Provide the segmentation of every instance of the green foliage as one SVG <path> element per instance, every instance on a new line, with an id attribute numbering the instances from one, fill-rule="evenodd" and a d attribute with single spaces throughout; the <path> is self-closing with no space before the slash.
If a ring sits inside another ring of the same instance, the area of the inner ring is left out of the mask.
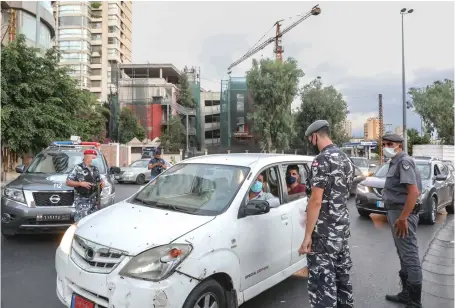
<path id="1" fill-rule="evenodd" d="M 407 145 L 408 149 L 408 154 L 412 156 L 413 145 L 430 144 L 430 139 L 431 139 L 429 134 L 425 134 L 424 136 L 420 136 L 419 133 L 416 129 L 412 128 L 407 130 L 407 135 L 408 141 Z"/>
<path id="2" fill-rule="evenodd" d="M 186 74 L 182 73 L 180 77 L 179 84 L 180 89 L 177 102 L 181 105 L 188 108 L 194 108 L 195 104 L 195 100 L 194 99 L 190 88 L 190 84 L 188 78 Z"/>
<path id="3" fill-rule="evenodd" d="M 178 152 L 185 140 L 186 130 L 179 116 L 172 116 L 169 120 L 169 122 L 167 127 L 162 134 L 159 139 L 162 147 L 168 152 Z"/>
<path id="4" fill-rule="evenodd" d="M 143 128 L 139 123 L 134 113 L 130 108 L 125 107 L 120 111 L 119 118 L 119 143 L 125 144 L 129 142 L 136 137 L 138 140 L 142 141 L 147 137 Z"/>
<path id="5" fill-rule="evenodd" d="M 97 9 L 101 7 L 102 3 L 103 2 L 97 1 L 91 1 L 90 4 L 92 8 Z"/>
<path id="6" fill-rule="evenodd" d="M 23 35 L 18 35 L 17 39 L 2 49 L 1 54 L 1 101 L 2 105 L 1 116 L 1 140 L 3 145 L 7 145 L 11 150 L 21 155 L 30 152 L 36 152 L 49 145 L 52 141 L 60 139 L 68 139 L 72 135 L 77 135 L 86 140 L 98 139 L 102 141 L 105 129 L 105 118 L 102 114 L 106 110 L 100 109 L 100 105 L 91 93 L 79 89 L 75 81 L 67 74 L 68 70 L 58 65 L 59 57 L 56 49 L 49 49 L 45 55 L 39 55 L 36 49 L 27 46 Z"/>
<path id="7" fill-rule="evenodd" d="M 337 91 L 333 86 L 323 87 L 320 79 L 316 79 L 304 86 L 301 92 L 301 105 L 296 116 L 296 123 L 297 137 L 295 140 L 295 145 L 317 153 L 317 149 L 308 148 L 309 145 L 304 134 L 310 124 L 317 120 L 327 120 L 330 124 L 330 136 L 334 144 L 340 145 L 349 140 L 344 128 L 344 124 L 348 113 L 347 104 L 343 99 L 342 94 Z"/>
<path id="8" fill-rule="evenodd" d="M 253 60 L 253 66 L 251 70 L 247 72 L 247 86 L 251 91 L 254 104 L 254 111 L 251 116 L 254 123 L 254 127 L 255 131 L 260 133 L 262 148 L 268 152 L 275 151 L 280 151 L 289 149 L 292 138 L 295 132 L 293 125 L 293 117 L 291 113 L 291 105 L 293 100 L 298 93 L 298 86 L 299 78 L 304 76 L 303 71 L 298 68 L 296 60 L 290 58 L 284 62 L 269 59 Z"/>
<path id="9" fill-rule="evenodd" d="M 454 143 L 454 81 L 446 79 L 443 81 L 435 81 L 434 83 L 423 88 L 411 88 L 408 93 L 411 95 L 416 112 L 422 117 L 428 132 L 432 132 L 436 130 L 442 143 L 453 145 Z"/>

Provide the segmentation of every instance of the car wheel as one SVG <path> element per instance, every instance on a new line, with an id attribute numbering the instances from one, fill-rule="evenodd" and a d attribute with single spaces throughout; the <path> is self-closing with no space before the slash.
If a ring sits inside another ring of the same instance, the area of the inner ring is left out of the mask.
<path id="1" fill-rule="evenodd" d="M 222 308 L 227 308 L 226 292 L 222 286 L 216 281 L 212 279 L 209 279 L 199 284 L 190 294 L 184 303 L 183 308 L 209 308 L 213 307 Z"/>
<path id="2" fill-rule="evenodd" d="M 140 185 L 144 184 L 145 180 L 145 175 L 141 174 L 137 176 L 136 182 L 139 186 Z"/>
<path id="3" fill-rule="evenodd" d="M 436 220 L 437 210 L 437 199 L 434 195 L 431 199 L 429 207 L 427 210 L 427 211 L 424 216 L 424 220 L 426 224 L 432 225 L 435 224 Z"/>
<path id="4" fill-rule="evenodd" d="M 451 205 L 450 203 L 447 207 L 446 205 L 446 210 L 448 214 L 454 214 L 454 209 L 455 195 L 452 195 L 452 200 Z"/>
<path id="5" fill-rule="evenodd" d="M 360 209 L 358 209 L 358 212 L 361 217 L 364 217 L 369 218 L 370 214 L 368 211 Z"/>

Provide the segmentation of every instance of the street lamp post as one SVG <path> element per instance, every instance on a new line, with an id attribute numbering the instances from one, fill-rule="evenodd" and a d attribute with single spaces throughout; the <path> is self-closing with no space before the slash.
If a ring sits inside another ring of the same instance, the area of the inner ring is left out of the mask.
<path id="1" fill-rule="evenodd" d="M 404 15 L 413 13 L 413 9 L 409 9 L 403 8 L 400 12 L 402 19 L 402 92 L 403 124 L 403 150 L 406 154 L 407 152 L 407 125 L 406 110 L 407 108 L 406 99 L 405 74 L 405 64 L 404 43 Z"/>

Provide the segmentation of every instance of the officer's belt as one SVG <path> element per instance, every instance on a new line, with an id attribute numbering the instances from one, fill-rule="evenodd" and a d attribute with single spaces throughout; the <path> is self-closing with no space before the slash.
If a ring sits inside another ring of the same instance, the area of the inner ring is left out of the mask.
<path id="1" fill-rule="evenodd" d="M 387 210 L 403 210 L 404 206 L 404 203 L 384 203 L 386 211 Z M 418 203 L 417 203 L 414 208 L 412 212 L 413 213 L 415 214 L 419 212 L 421 208 L 421 205 Z"/>

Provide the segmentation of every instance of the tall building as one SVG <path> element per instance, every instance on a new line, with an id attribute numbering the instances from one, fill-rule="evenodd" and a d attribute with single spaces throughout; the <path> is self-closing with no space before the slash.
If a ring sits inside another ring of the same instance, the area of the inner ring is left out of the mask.
<path id="1" fill-rule="evenodd" d="M 201 89 L 201 106 L 200 104 L 201 112 L 201 131 L 203 132 L 201 135 L 201 145 L 208 147 L 212 146 L 214 147 L 220 145 L 220 107 L 221 93 L 219 92 L 206 91 L 203 89 Z"/>
<path id="2" fill-rule="evenodd" d="M 45 52 L 45 50 L 52 47 L 52 41 L 55 36 L 55 23 L 52 11 L 51 1 L 1 1 L 1 36 L 2 38 L 1 45 L 4 46 L 21 34 L 25 35 L 26 41 L 29 46 L 39 48 L 41 52 Z M 39 19 L 39 23 L 37 23 L 38 17 Z"/>
<path id="3" fill-rule="evenodd" d="M 61 53 L 61 65 L 71 67 L 71 76 L 77 80 L 81 88 L 88 90 L 95 94 L 99 101 L 108 101 L 108 95 L 112 92 L 116 92 L 115 85 L 111 80 L 111 68 L 123 64 L 131 63 L 132 59 L 132 1 L 53 1 L 54 14 L 57 25 L 56 43 Z"/>
<path id="4" fill-rule="evenodd" d="M 380 129 L 380 123 L 378 118 L 368 118 L 365 124 L 364 125 L 364 139 L 367 140 L 377 140 L 380 136 L 379 137 Z"/>
<path id="5" fill-rule="evenodd" d="M 352 137 L 352 122 L 350 120 L 346 120 L 343 124 L 346 135 L 350 138 Z"/>
<path id="6" fill-rule="evenodd" d="M 399 135 L 403 137 L 403 127 L 401 126 L 397 126 L 395 129 L 395 134 Z"/>

